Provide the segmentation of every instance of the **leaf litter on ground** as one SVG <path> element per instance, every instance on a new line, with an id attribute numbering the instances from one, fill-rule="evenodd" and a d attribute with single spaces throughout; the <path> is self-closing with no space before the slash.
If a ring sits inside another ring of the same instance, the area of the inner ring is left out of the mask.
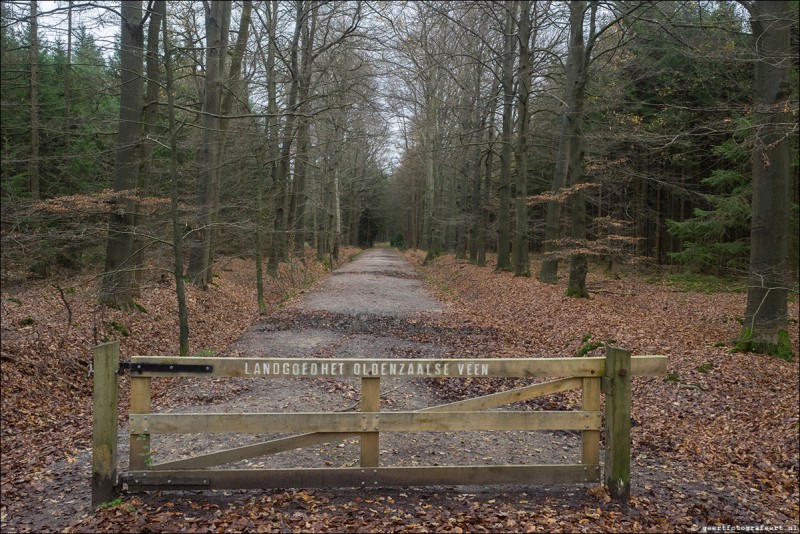
<path id="1" fill-rule="evenodd" d="M 602 486 L 564 486 L 484 489 L 472 494 L 446 488 L 379 490 L 368 495 L 348 490 L 177 493 L 124 495 L 121 502 L 61 523 L 56 517 L 50 525 L 25 523 L 25 509 L 38 506 L 37 491 L 88 492 L 88 479 L 82 487 L 51 483 L 57 462 L 72 462 L 91 440 L 91 389 L 87 371 L 93 342 L 107 338 L 121 341 L 123 355 L 177 353 L 174 295 L 169 287 L 148 287 L 137 301 L 145 311 L 97 310 L 91 292 L 76 291 L 66 296 L 72 311 L 67 311 L 58 292 L 42 284 L 2 296 L 2 498 L 3 529 L 19 531 L 279 532 L 396 531 L 400 532 L 693 531 L 705 525 L 767 525 L 787 527 L 798 524 L 798 365 L 762 355 L 730 352 L 724 344 L 737 338 L 745 297 L 738 293 L 677 292 L 671 287 L 630 276 L 620 279 L 592 271 L 588 286 L 603 288 L 588 299 L 565 298 L 562 288 L 442 256 L 425 265 L 422 252 L 405 253 L 449 311 L 440 315 L 424 315 L 402 325 L 365 323 L 364 329 L 388 328 L 417 341 L 439 338 L 454 348 L 453 357 L 541 357 L 598 355 L 612 342 L 637 354 L 667 354 L 669 376 L 633 379 L 632 500 L 625 506 L 612 501 Z M 256 319 L 252 266 L 241 260 L 231 260 L 220 270 L 222 276 L 207 293 L 190 290 L 193 350 L 221 351 Z M 462 398 L 514 387 L 513 381 L 477 379 L 437 381 L 442 398 Z M 542 409 L 568 409 L 580 406 L 576 393 L 566 392 L 532 407 Z M 196 392 L 199 402 L 237 394 L 236 390 L 212 383 L 210 391 Z M 300 275 L 293 273 L 271 288 L 275 306 Z M 790 307 L 793 348 L 798 353 L 797 308 Z M 166 396 L 178 383 L 164 379 L 153 397 Z M 308 317 L 334 326 L 337 317 Z M 275 321 L 296 320 L 278 312 Z M 127 337 L 114 324 L 125 325 Z"/>

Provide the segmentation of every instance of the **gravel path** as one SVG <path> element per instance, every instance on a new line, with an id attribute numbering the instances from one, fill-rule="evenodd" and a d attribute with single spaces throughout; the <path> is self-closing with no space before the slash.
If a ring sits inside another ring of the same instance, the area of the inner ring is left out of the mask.
<path id="1" fill-rule="evenodd" d="M 425 330 L 449 312 L 425 290 L 423 280 L 399 253 L 384 249 L 370 249 L 360 254 L 352 262 L 332 272 L 327 279 L 272 314 L 259 320 L 222 355 L 299 358 L 316 357 L 377 358 L 458 357 L 455 348 L 439 341 L 419 342 L 420 337 L 436 340 L 436 330 Z M 152 399 L 154 412 L 231 412 L 330 411 L 358 409 L 360 394 L 357 379 L 188 379 L 177 381 L 167 394 Z M 381 466 L 553 463 L 573 463 L 579 461 L 579 435 L 566 432 L 441 432 L 433 433 L 381 433 L 380 456 Z M 37 488 L 39 503 L 29 502 L 24 512 L 25 531 L 60 531 L 91 510 L 89 483 L 91 476 L 91 450 L 84 450 L 77 456 L 48 466 Z M 359 460 L 358 442 L 356 438 L 239 462 L 223 468 L 337 467 L 356 466 Z M 281 434 L 259 435 L 221 434 L 153 435 L 151 446 L 156 463 L 276 438 Z M 381 380 L 381 409 L 385 411 L 408 411 L 443 403 L 437 392 L 435 380 L 389 378 Z M 119 472 L 128 470 L 129 436 L 127 424 L 118 430 Z M 318 490 L 334 500 L 357 498 L 365 490 Z M 207 492 L 198 499 L 222 498 L 232 492 Z M 460 491 L 472 493 L 501 490 L 461 486 Z M 538 492 L 563 491 L 555 487 L 539 487 Z M 430 488 L 448 494 L 453 489 Z M 387 490 L 370 489 L 385 494 Z"/>
<path id="2" fill-rule="evenodd" d="M 312 357 L 375 358 L 456 357 L 453 347 L 432 342 L 422 343 L 413 340 L 421 324 L 429 323 L 448 311 L 425 288 L 422 278 L 399 253 L 393 250 L 375 248 L 364 251 L 350 263 L 334 271 L 324 282 L 290 302 L 280 311 L 258 321 L 229 350 L 237 356 L 297 358 Z M 380 438 L 381 466 L 552 463 L 578 462 L 578 433 L 510 432 L 440 432 L 436 433 L 382 433 Z M 237 381 L 238 395 L 228 402 L 191 406 L 204 381 L 184 386 L 182 398 L 171 398 L 169 402 L 190 406 L 170 409 L 163 411 L 222 412 L 317 411 L 339 411 L 359 409 L 360 391 L 357 379 L 242 379 Z M 351 439 L 254 459 L 225 467 L 345 467 L 358 465 L 358 439 Z M 176 459 L 206 452 L 271 439 L 282 435 L 201 435 L 154 436 L 152 446 L 157 460 Z M 381 382 L 381 409 L 385 411 L 415 410 L 442 403 L 432 379 L 383 378 Z"/>

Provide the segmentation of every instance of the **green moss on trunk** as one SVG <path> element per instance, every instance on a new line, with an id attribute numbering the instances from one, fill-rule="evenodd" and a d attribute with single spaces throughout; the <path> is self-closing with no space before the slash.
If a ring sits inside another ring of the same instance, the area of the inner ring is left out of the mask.
<path id="1" fill-rule="evenodd" d="M 735 346 L 731 349 L 731 353 L 744 352 L 751 352 L 768 354 L 782 359 L 787 361 L 792 362 L 794 358 L 789 335 L 786 330 L 779 330 L 777 336 L 777 341 L 772 341 L 765 339 L 753 339 L 753 334 L 752 329 L 748 327 L 743 330 Z"/>
<path id="2" fill-rule="evenodd" d="M 572 288 L 568 288 L 565 292 L 566 297 L 583 298 L 589 298 L 589 292 L 585 289 Z"/>

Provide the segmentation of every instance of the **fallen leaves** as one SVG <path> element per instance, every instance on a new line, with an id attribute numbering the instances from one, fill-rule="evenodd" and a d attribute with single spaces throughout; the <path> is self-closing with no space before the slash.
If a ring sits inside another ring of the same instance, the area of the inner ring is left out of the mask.
<path id="1" fill-rule="evenodd" d="M 792 526 L 798 523 L 798 365 L 755 354 L 730 354 L 716 343 L 736 338 L 745 298 L 743 294 L 676 293 L 673 289 L 631 277 L 618 280 L 591 273 L 588 285 L 604 288 L 591 299 L 568 299 L 561 288 L 443 257 L 424 267 L 421 254 L 408 253 L 436 294 L 449 305 L 447 314 L 422 315 L 404 323 L 381 317 L 359 316 L 358 334 L 384 333 L 422 342 L 436 340 L 452 347 L 449 357 L 536 357 L 573 356 L 594 340 L 609 340 L 638 354 L 667 354 L 671 379 L 642 377 L 634 379 L 632 497 L 628 506 L 613 503 L 603 486 L 555 486 L 463 493 L 428 490 L 328 491 L 216 492 L 127 496 L 117 505 L 86 515 L 64 531 L 235 532 L 452 532 L 693 531 L 705 525 L 755 525 Z M 116 320 L 130 330 L 130 337 L 121 339 L 126 353 L 163 353 L 174 345 L 171 292 L 154 288 L 141 301 L 147 313 L 92 312 L 90 296 L 68 295 L 74 322 L 62 351 L 52 350 L 62 342 L 66 312 L 53 288 L 35 294 L 3 295 L 3 523 L 23 532 L 37 527 L 18 515 L 20 500 L 31 499 L 37 488 L 45 492 L 46 468 L 56 462 L 72 463 L 78 452 L 64 452 L 63 442 L 80 449 L 88 444 L 89 394 L 86 372 L 94 324 L 103 336 L 123 337 L 102 325 Z M 196 337 L 193 350 L 222 348 L 255 318 L 250 266 L 232 261 L 209 293 L 191 292 Z M 352 321 L 338 314 L 315 312 L 301 316 L 278 313 L 271 328 L 318 327 L 341 331 L 352 329 Z M 514 387 L 508 380 L 436 380 L 441 396 L 458 398 Z M 580 405 L 579 393 L 569 392 L 532 401 L 530 409 L 571 409 Z M 191 392 L 201 401 L 215 397 L 217 385 L 213 380 L 204 382 L 210 389 Z M 71 480 L 68 491 L 84 491 L 85 480 Z M 602 343 L 584 354 L 602 354 Z M 164 381 L 167 387 L 193 387 Z M 798 353 L 796 328 L 791 338 Z M 29 315 L 35 323 L 20 325 Z"/>
<path id="2" fill-rule="evenodd" d="M 91 445 L 91 383 L 90 366 L 93 345 L 110 340 L 119 340 L 123 360 L 134 354 L 178 354 L 178 327 L 174 289 L 168 280 L 152 279 L 136 300 L 136 308 L 130 312 L 97 307 L 95 291 L 97 276 L 86 274 L 54 285 L 47 282 L 29 282 L 24 286 L 2 286 L 2 400 L 0 442 L 2 474 L 2 497 L 6 518 L 19 530 L 41 530 L 47 524 L 33 523 L 25 529 L 26 516 L 37 515 L 44 522 L 49 515 L 30 492 L 43 491 L 42 481 L 48 468 L 60 462 L 76 464 L 76 449 L 87 450 Z M 220 351 L 236 339 L 258 316 L 254 281 L 255 269 L 253 263 L 240 259 L 223 259 L 215 265 L 218 274 L 207 292 L 188 286 L 191 352 Z M 282 265 L 279 278 L 265 280 L 268 305 L 274 308 L 290 295 L 325 274 L 325 268 L 310 257 L 304 264 Z M 166 379 L 153 382 L 153 397 L 156 404 L 176 382 Z M 129 382 L 124 376 L 120 381 L 120 420 L 126 419 Z M 341 255 L 345 262 L 358 249 L 344 249 Z M 86 481 L 80 478 L 71 482 L 83 492 Z M 236 389 L 226 388 L 226 394 L 236 394 Z"/>

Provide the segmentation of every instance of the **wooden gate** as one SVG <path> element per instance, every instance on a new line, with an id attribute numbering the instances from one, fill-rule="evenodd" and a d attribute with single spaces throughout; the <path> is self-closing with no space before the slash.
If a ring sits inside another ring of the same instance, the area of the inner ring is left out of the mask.
<path id="1" fill-rule="evenodd" d="M 130 434 L 130 469 L 116 477 L 116 456 L 118 344 L 112 343 L 95 348 L 95 362 L 93 502 L 109 501 L 116 487 L 125 483 L 129 490 L 420 486 L 425 485 L 473 485 L 606 482 L 614 498 L 629 498 L 631 375 L 665 375 L 665 356 L 632 356 L 627 351 L 609 347 L 605 357 L 521 359 L 320 359 L 133 357 L 127 366 L 131 373 Z M 356 377 L 361 381 L 361 412 L 264 413 L 151 413 L 150 379 L 162 377 L 246 377 L 256 379 Z M 382 432 L 478 431 L 540 430 L 574 430 L 582 433 L 582 448 L 580 464 L 381 467 L 378 443 Z M 386 377 L 398 378 L 493 377 L 563 377 L 523 387 L 415 411 L 385 412 L 380 411 L 380 380 Z M 360 440 L 360 467 L 265 469 L 216 469 L 212 467 L 309 446 L 331 442 L 355 436 Z M 150 435 L 175 433 L 292 433 L 296 435 L 174 461 L 156 463 L 150 452 Z M 583 390 L 581 411 L 488 411 L 484 410 L 545 395 L 579 388 Z M 605 478 L 600 474 L 601 391 L 605 394 Z"/>

